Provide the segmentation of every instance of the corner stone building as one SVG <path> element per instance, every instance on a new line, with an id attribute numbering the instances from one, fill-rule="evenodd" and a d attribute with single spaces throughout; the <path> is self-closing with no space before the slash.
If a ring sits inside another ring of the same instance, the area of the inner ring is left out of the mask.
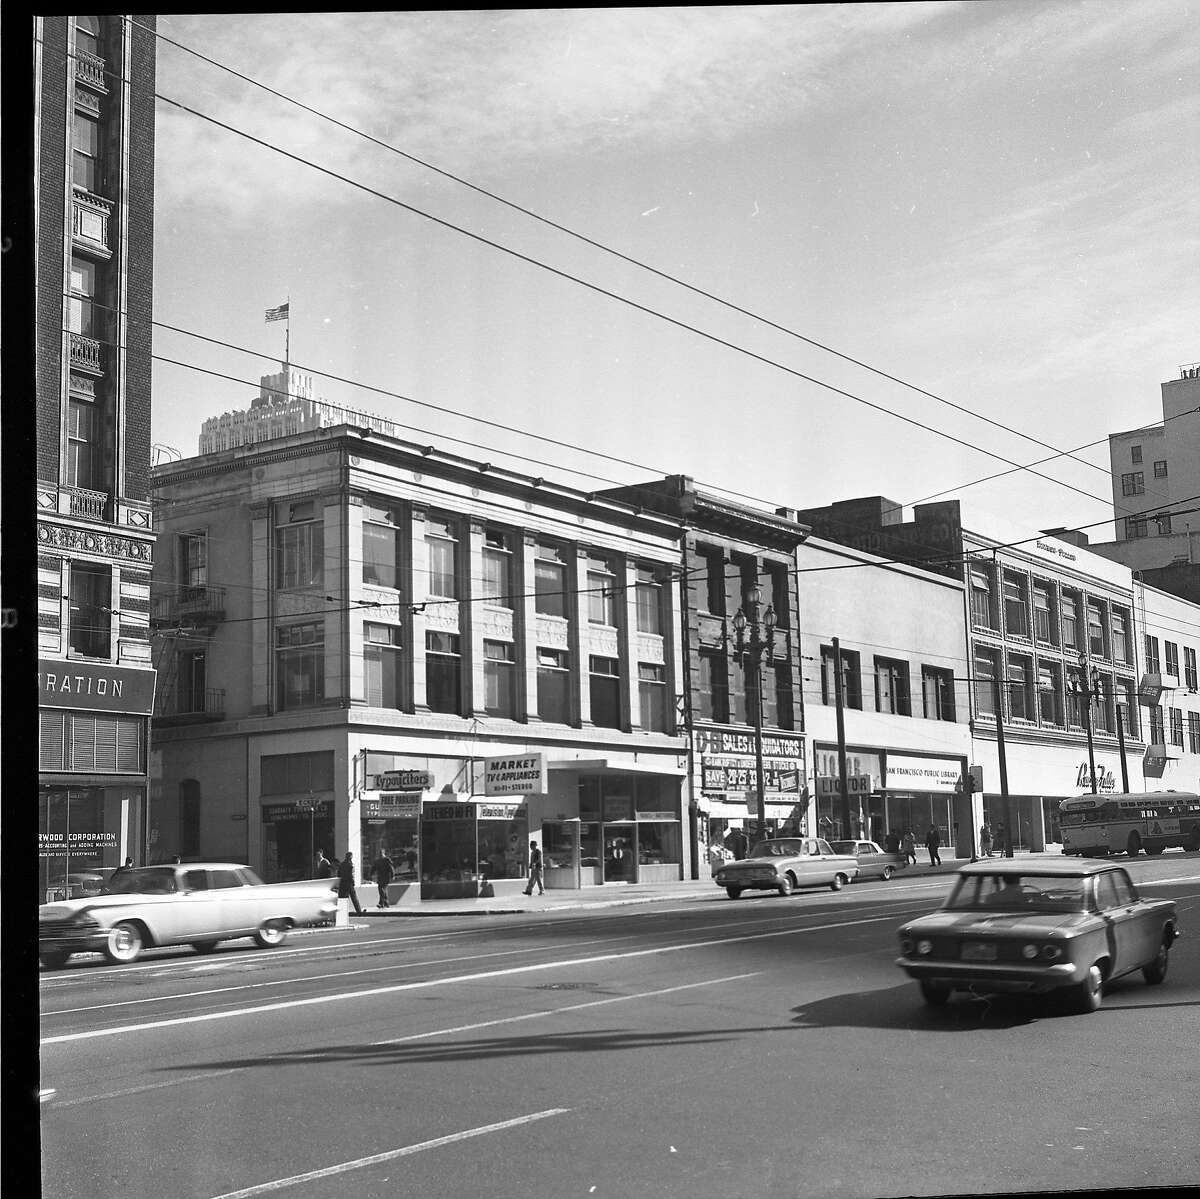
<path id="1" fill-rule="evenodd" d="M 155 20 L 153 16 L 47 16 L 34 19 L 34 140 L 37 597 L 39 710 L 39 892 L 44 900 L 72 892 L 99 870 L 147 857 L 147 745 L 154 686 L 148 631 L 153 538 L 149 500 L 154 141 Z"/>

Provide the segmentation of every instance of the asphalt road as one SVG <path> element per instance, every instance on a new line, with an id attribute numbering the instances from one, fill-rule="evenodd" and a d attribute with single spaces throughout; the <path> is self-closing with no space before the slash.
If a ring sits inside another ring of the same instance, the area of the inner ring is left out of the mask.
<path id="1" fill-rule="evenodd" d="M 207 956 L 163 950 L 128 968 L 84 958 L 41 978 L 42 1150 L 44 1199 L 154 1195 L 185 1199 L 429 1196 L 595 1196 L 679 1199 L 980 1194 L 1182 1185 L 1200 1180 L 1195 1036 L 1200 998 L 1200 856 L 1165 855 L 1132 868 L 1147 893 L 1177 899 L 1183 931 L 1165 985 L 1151 989 L 1137 976 L 1114 985 L 1098 1014 L 1072 1017 L 1046 1001 L 955 999 L 946 1009 L 928 1009 L 894 963 L 898 923 L 936 906 L 949 884 L 943 877 L 731 902 L 722 895 L 634 907 L 537 915 L 374 921 L 359 929 L 296 937 L 276 951 L 234 942 Z"/>

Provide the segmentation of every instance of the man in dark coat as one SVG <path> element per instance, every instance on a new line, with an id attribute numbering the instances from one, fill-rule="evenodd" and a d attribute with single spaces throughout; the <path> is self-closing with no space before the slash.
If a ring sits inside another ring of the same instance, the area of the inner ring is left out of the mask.
<path id="1" fill-rule="evenodd" d="M 355 869 L 352 852 L 348 851 L 338 867 L 338 898 L 351 898 L 356 914 L 362 914 L 362 909 L 356 893 L 355 884 Z"/>
<path id="2" fill-rule="evenodd" d="M 375 881 L 377 885 L 379 902 L 378 907 L 385 908 L 390 906 L 387 889 L 394 876 L 394 866 L 385 848 L 381 848 L 379 857 L 374 864 Z"/>
<path id="3" fill-rule="evenodd" d="M 941 865 L 939 850 L 940 846 L 940 835 L 935 825 L 930 825 L 927 834 L 925 842 L 930 855 L 931 865 Z"/>

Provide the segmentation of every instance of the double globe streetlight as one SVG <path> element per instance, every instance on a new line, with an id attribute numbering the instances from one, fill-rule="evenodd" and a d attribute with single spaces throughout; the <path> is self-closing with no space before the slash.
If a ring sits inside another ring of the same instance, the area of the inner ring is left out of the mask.
<path id="1" fill-rule="evenodd" d="M 753 717 L 756 777 L 758 839 L 766 838 L 765 794 L 762 738 L 762 662 L 764 657 L 773 659 L 776 617 L 772 606 L 768 605 L 760 620 L 759 609 L 763 590 L 756 584 L 745 593 L 744 602 L 733 617 L 735 653 L 748 684 L 753 670 Z"/>

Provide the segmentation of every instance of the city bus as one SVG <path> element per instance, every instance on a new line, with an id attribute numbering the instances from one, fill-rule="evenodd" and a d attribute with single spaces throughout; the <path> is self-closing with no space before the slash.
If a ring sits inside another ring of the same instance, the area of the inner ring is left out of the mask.
<path id="1" fill-rule="evenodd" d="M 1072 797 L 1060 801 L 1060 827 L 1064 855 L 1097 856 L 1122 852 L 1134 857 L 1143 849 L 1152 856 L 1171 846 L 1200 851 L 1200 795 L 1187 792 L 1159 791 L 1155 792 Z"/>

